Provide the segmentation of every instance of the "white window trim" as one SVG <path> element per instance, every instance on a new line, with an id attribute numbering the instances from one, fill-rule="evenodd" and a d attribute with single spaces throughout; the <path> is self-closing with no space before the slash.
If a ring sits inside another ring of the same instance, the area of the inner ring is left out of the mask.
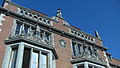
<path id="1" fill-rule="evenodd" d="M 83 62 L 79 63 L 75 64 L 74 63 L 73 68 L 77 68 L 78 65 L 84 64 L 84 67 L 86 68 L 90 68 L 88 66 L 88 64 L 95 66 L 102 68 L 106 68 L 105 67 L 100 65 L 89 62 Z M 86 64 L 86 67 L 85 66 Z"/>

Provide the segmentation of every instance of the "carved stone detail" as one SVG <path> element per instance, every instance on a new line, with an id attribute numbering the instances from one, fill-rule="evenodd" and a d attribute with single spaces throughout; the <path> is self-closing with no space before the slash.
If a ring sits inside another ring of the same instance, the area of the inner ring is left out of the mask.
<path id="1" fill-rule="evenodd" d="M 9 34 L 9 38 L 8 39 L 18 38 L 21 37 L 34 40 L 38 42 L 42 42 L 46 44 L 51 45 L 52 43 L 51 34 L 48 32 L 47 32 L 39 27 L 39 25 L 36 26 L 36 29 L 31 29 L 31 27 L 29 27 L 27 33 L 26 33 L 24 28 L 25 28 L 24 24 L 22 24 L 19 31 L 21 32 L 18 34 L 16 34 L 12 35 L 14 34 Z M 49 33 L 49 34 L 48 35 L 48 33 Z M 47 38 L 48 38 L 48 39 L 47 40 Z"/>
<path id="2" fill-rule="evenodd" d="M 103 61 L 102 57 L 99 56 L 99 52 L 97 48 L 93 45 L 89 45 L 84 42 L 80 45 L 79 45 L 76 43 L 75 45 L 76 47 L 80 46 L 80 53 L 78 49 L 79 48 L 74 49 L 76 50 L 76 55 L 74 57 L 87 58 L 94 59 L 92 60 L 97 60 L 102 62 Z M 79 55 L 78 56 L 78 54 L 79 54 Z"/>

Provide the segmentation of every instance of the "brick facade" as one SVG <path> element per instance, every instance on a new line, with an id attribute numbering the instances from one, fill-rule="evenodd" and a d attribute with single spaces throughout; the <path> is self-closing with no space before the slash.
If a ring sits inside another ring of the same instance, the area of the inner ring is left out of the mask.
<path id="1" fill-rule="evenodd" d="M 60 9 L 58 10 L 57 15 L 52 18 L 50 18 L 46 15 L 40 12 L 26 8 L 20 6 L 16 4 L 9 1 L 5 1 L 2 7 L 0 7 L 0 10 L 2 17 L 5 20 L 1 20 L 2 25 L 0 25 L 0 30 L 1 28 L 0 35 L 0 66 L 1 68 L 5 68 L 8 67 L 3 65 L 7 64 L 10 65 L 11 60 L 5 60 L 5 54 L 8 55 L 5 52 L 7 48 L 5 47 L 8 46 L 15 47 L 11 45 L 14 43 L 15 44 L 21 42 L 19 43 L 23 42 L 28 44 L 30 44 L 27 48 L 32 47 L 33 51 L 35 45 L 37 51 L 37 47 L 38 49 L 42 49 L 47 51 L 50 53 L 48 57 L 49 57 L 47 65 L 49 66 L 45 68 L 88 68 L 91 66 L 97 68 L 97 67 L 102 68 L 120 68 L 120 60 L 114 58 L 110 58 L 112 56 L 106 53 L 107 48 L 104 47 L 102 43 L 102 40 L 97 36 L 93 36 L 86 33 L 79 29 L 79 28 L 69 25 L 64 19 L 64 18 L 60 16 L 62 15 Z M 22 34 L 15 36 L 15 28 L 17 27 L 18 23 L 14 23 L 17 22 L 15 21 L 22 22 L 21 27 L 19 32 Z M 24 60 L 22 55 L 25 54 L 20 51 L 17 52 L 20 54 L 22 54 L 20 58 L 18 59 L 23 58 L 21 59 L 21 63 L 20 61 L 16 62 L 17 63 L 15 64 L 19 64 L 22 66 L 22 60 Z M 26 35 L 24 34 L 26 26 L 27 25 L 29 25 L 29 27 L 27 30 L 28 34 Z M 41 36 L 44 37 L 44 36 L 48 37 L 47 39 L 43 38 L 43 39 L 38 38 Z M 22 15 L 20 14 L 22 9 L 25 13 Z M 77 50 L 74 50 L 73 46 L 73 43 L 75 43 L 75 49 L 77 49 Z M 53 55 L 55 58 L 55 60 L 52 60 Z M 13 52 L 11 50 L 9 55 Z M 49 35 L 47 33 L 51 34 L 50 38 Z M 28 16 L 33 16 L 33 18 L 32 18 Z M 81 49 L 79 49 L 79 44 L 80 46 Z M 19 49 L 17 50 L 20 50 L 20 47 L 18 46 Z M 42 22 L 40 21 L 41 19 L 42 17 Z M 22 44 L 21 46 L 21 51 L 22 49 Z M 75 51 L 75 56 L 74 54 L 73 56 L 74 52 Z M 83 64 L 83 67 L 78 67 L 81 66 L 82 66 Z M 23 46 L 25 47 L 26 44 Z M 17 65 L 16 66 L 15 68 L 17 68 Z M 41 34 L 40 34 L 39 32 L 41 32 Z M 38 36 L 39 34 L 41 35 L 39 36 Z M 32 14 L 34 15 L 29 15 Z M 23 30 L 23 34 L 22 32 Z M 43 34 L 42 32 L 43 30 Z M 62 43 L 61 41 L 62 39 Z M 20 68 L 19 66 L 19 65 L 18 66 Z"/>

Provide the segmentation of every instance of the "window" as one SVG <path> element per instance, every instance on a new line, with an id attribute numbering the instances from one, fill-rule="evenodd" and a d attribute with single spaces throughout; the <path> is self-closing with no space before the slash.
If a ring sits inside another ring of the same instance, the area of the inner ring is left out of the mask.
<path id="1" fill-rule="evenodd" d="M 25 23 L 21 23 L 20 21 L 16 21 L 18 22 L 15 24 L 17 24 L 15 29 L 14 34 L 17 38 L 19 36 L 30 37 L 31 36 L 35 39 L 41 42 L 43 42 L 49 45 L 53 44 L 52 43 L 52 38 L 51 40 L 52 36 L 51 38 L 51 33 L 48 31 L 41 28 L 40 27 L 38 24 L 37 27 L 31 26 L 30 25 Z"/>
<path id="2" fill-rule="evenodd" d="M 46 41 L 50 41 L 51 36 L 50 33 L 46 32 L 45 33 L 45 39 Z"/>
<path id="3" fill-rule="evenodd" d="M 78 54 L 81 55 L 81 46 L 82 45 L 78 44 Z"/>
<path id="4" fill-rule="evenodd" d="M 15 35 L 19 35 L 20 33 L 21 24 L 17 23 L 15 34 Z"/>
<path id="5" fill-rule="evenodd" d="M 73 41 L 72 44 L 73 56 L 76 56 L 76 45 Z"/>
<path id="6" fill-rule="evenodd" d="M 38 50 L 31 48 L 26 48 L 25 46 L 23 56 L 22 67 L 23 68 L 48 68 L 48 60 L 51 60 L 47 58 L 49 58 L 48 55 L 49 54 L 51 54 L 45 51 Z M 16 48 L 17 49 L 12 49 L 12 50 L 9 63 L 9 68 L 15 68 L 18 61 L 16 63 L 16 60 L 20 57 L 17 57 L 18 49 Z M 51 58 L 53 58 L 52 56 Z M 52 61 L 51 63 L 53 63 Z"/>
<path id="7" fill-rule="evenodd" d="M 28 33 L 29 26 L 25 25 L 21 23 L 17 23 L 16 30 L 15 31 L 15 35 L 18 35 L 22 32 L 26 33 L 24 34 Z M 23 27 L 23 25 L 24 25 L 24 26 Z M 22 29 L 23 28 L 25 29 Z M 25 31 L 22 31 L 23 30 Z"/>
<path id="8" fill-rule="evenodd" d="M 82 53 L 82 48 L 81 44 L 73 42 L 72 43 L 73 56 L 80 56 Z"/>
<path id="9" fill-rule="evenodd" d="M 34 51 L 32 54 L 31 63 L 31 67 L 34 68 L 40 68 L 38 67 L 43 68 L 48 68 L 48 58 L 47 54 L 43 53 L 39 54 L 39 53 Z M 39 57 L 39 55 L 40 55 L 40 56 Z M 40 60 L 40 61 L 39 62 L 39 60 Z M 39 64 L 40 64 L 40 65 L 39 66 Z"/>
<path id="10" fill-rule="evenodd" d="M 18 50 L 17 49 L 13 49 L 11 56 L 10 63 L 9 67 L 11 68 L 15 68 L 17 56 L 17 52 Z"/>
<path id="11" fill-rule="evenodd" d="M 29 26 L 25 25 L 24 28 L 25 33 L 28 33 Z"/>
<path id="12" fill-rule="evenodd" d="M 48 58 L 47 54 L 42 53 L 40 57 L 41 59 L 40 60 L 41 64 L 40 68 L 48 68 Z"/>
<path id="13" fill-rule="evenodd" d="M 15 35 L 19 35 L 23 33 L 26 35 L 29 31 L 30 27 L 31 26 L 18 22 L 17 21 L 17 25 L 15 31 Z"/>

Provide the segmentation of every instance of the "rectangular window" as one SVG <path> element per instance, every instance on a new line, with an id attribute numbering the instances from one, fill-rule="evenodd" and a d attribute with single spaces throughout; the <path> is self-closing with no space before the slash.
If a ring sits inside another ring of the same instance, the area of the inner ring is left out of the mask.
<path id="1" fill-rule="evenodd" d="M 16 64 L 17 54 L 18 50 L 17 49 L 13 49 L 11 56 L 10 63 L 9 67 L 11 68 L 15 68 Z"/>

